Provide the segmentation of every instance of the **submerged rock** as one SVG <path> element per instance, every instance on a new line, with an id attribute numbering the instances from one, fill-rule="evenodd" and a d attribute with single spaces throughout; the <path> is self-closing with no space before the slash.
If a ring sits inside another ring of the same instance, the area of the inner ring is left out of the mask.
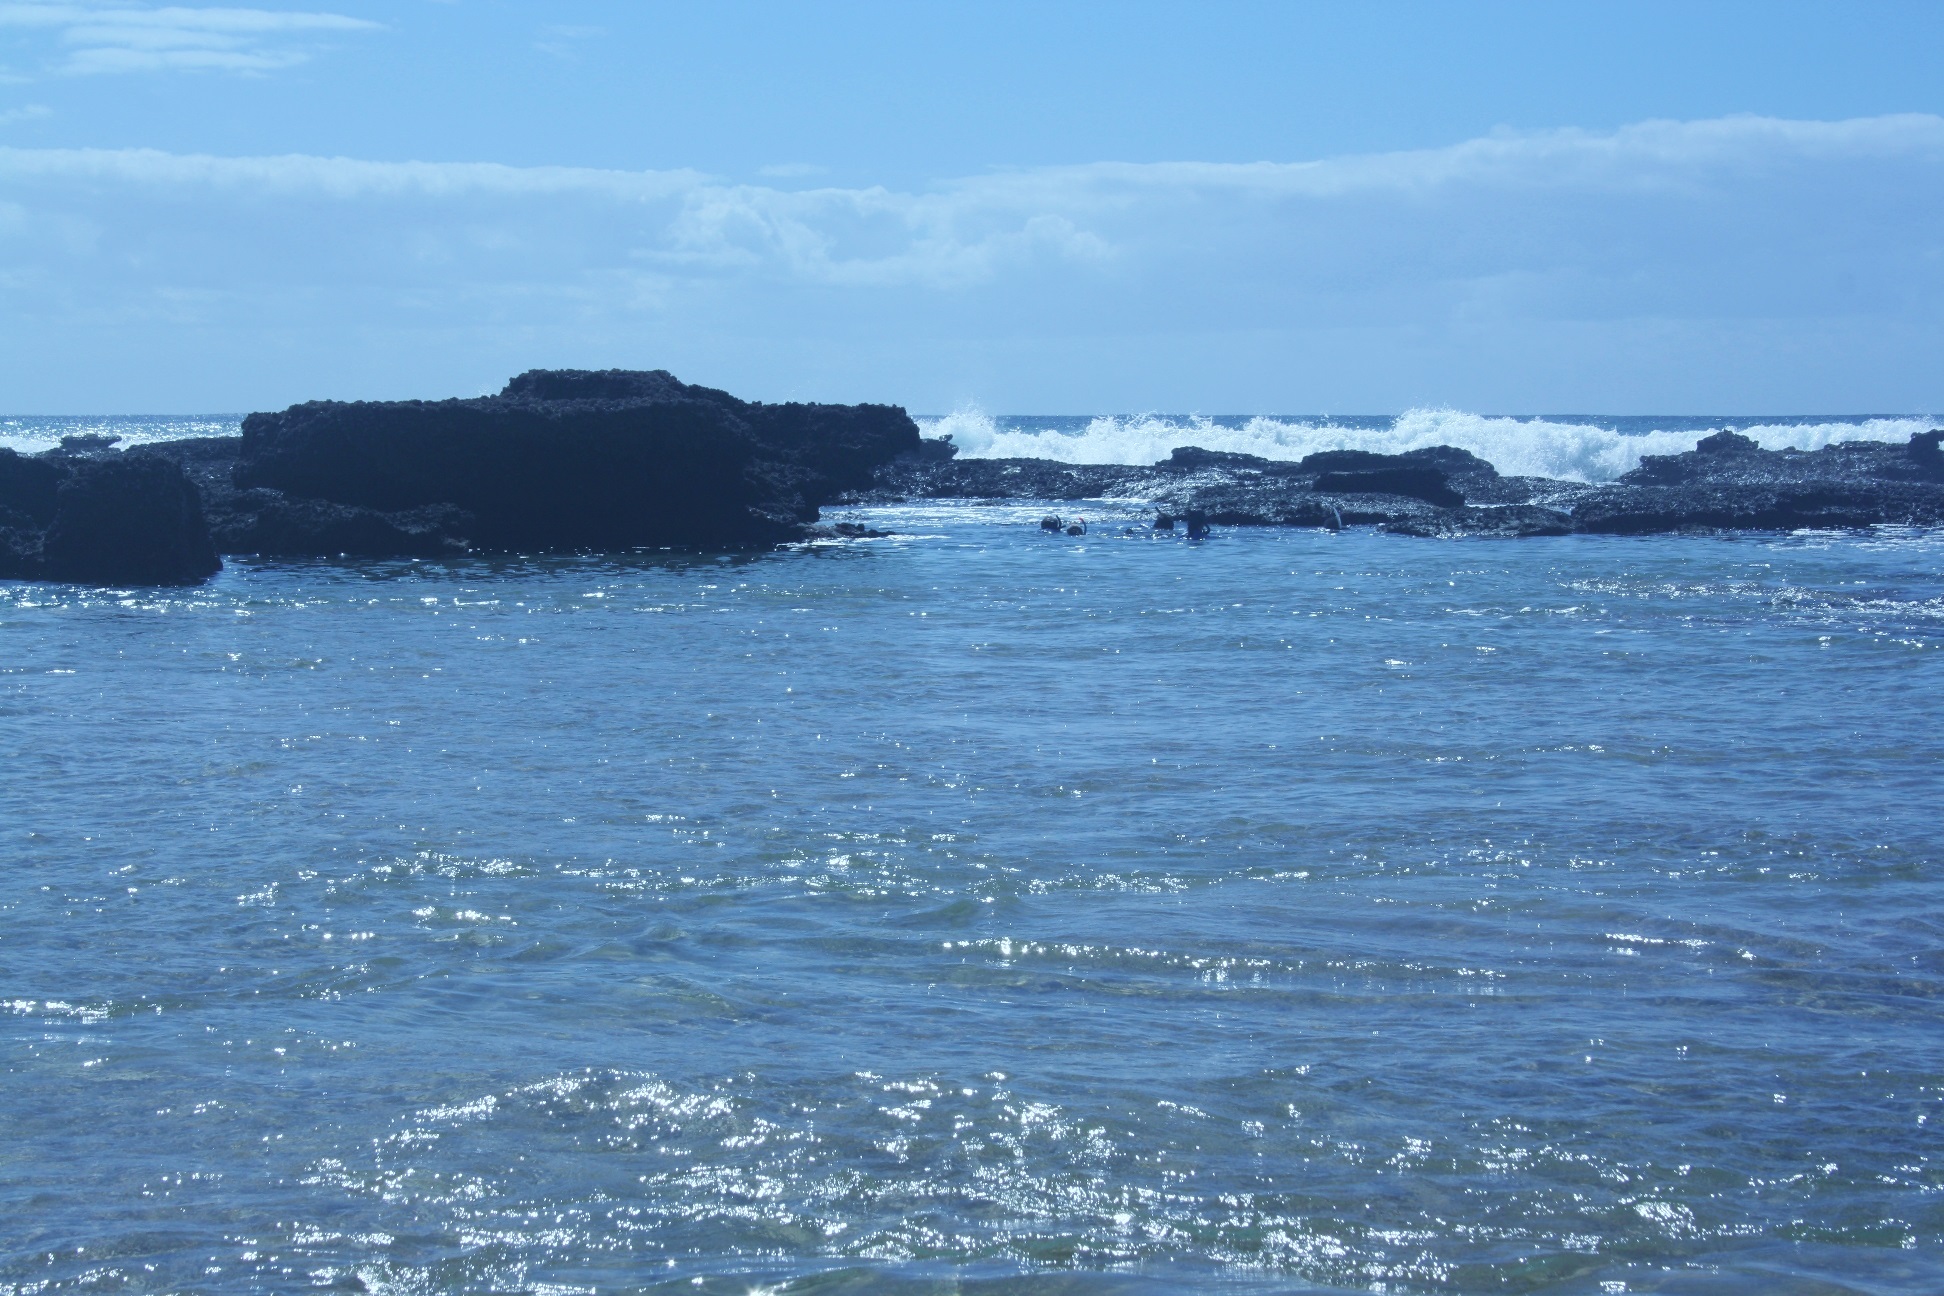
<path id="1" fill-rule="evenodd" d="M 1464 507 L 1383 523 L 1382 529 L 1394 534 L 1436 538 L 1489 537 L 1513 538 L 1568 535 L 1575 529 L 1571 514 L 1537 505 L 1505 505 L 1488 507 Z"/>

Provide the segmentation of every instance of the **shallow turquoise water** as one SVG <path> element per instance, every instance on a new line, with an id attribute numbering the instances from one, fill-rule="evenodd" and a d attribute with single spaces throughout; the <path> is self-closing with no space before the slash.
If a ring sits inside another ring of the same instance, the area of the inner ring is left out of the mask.
<path id="1" fill-rule="evenodd" d="M 206 589 L 164 595 L 21 585 L 0 589 L 0 1087 L 0 1292 L 1002 1290 L 1933 1292 L 1944 1288 L 1944 913 L 1939 906 L 1944 717 L 1944 537 L 1916 533 L 1438 543 L 1355 533 L 1225 531 L 1204 546 L 1099 528 L 1082 542 L 1039 535 L 1034 511 L 955 507 L 860 514 L 906 536 L 739 560 L 663 557 L 341 565 L 234 563 Z"/>

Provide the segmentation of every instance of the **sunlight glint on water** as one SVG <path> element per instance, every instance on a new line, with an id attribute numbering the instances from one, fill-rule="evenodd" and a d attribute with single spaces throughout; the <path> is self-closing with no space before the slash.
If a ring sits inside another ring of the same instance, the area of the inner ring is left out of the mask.
<path id="1" fill-rule="evenodd" d="M 1158 538 L 1101 507 L 1084 542 L 1040 536 L 1034 509 L 943 505 L 857 514 L 905 536 L 754 558 L 234 564 L 205 589 L 162 594 L 15 585 L 0 592 L 0 739 L 13 754 L 1 793 L 0 950 L 6 1089 L 0 1292 L 524 1290 L 1058 1290 L 1930 1292 L 1944 1288 L 1937 786 L 1944 755 L 1944 544 L 1932 534 L 1435 543 L 1355 532 L 1223 531 L 1208 545 Z"/>

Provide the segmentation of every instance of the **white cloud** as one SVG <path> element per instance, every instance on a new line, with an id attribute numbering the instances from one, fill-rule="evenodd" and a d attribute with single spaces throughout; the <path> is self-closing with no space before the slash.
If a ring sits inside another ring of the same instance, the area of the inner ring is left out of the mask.
<path id="1" fill-rule="evenodd" d="M 292 156 L 230 158 L 149 151 L 0 148 L 0 198 L 16 212 L 0 235 L 0 350 L 72 329 L 144 330 L 189 327 L 234 330 L 311 329 L 290 354 L 351 345 L 345 338 L 401 329 L 432 350 L 464 335 L 471 356 L 502 349 L 538 363 L 537 339 L 719 336 L 742 353 L 753 335 L 847 364 L 935 338 L 943 363 L 1057 334 L 1087 354 L 1068 366 L 1132 364 L 1131 354 L 1203 354 L 1199 366 L 1312 367 L 1323 383 L 1362 371 L 1374 391 L 1403 354 L 1454 376 L 1367 407 L 1467 398 L 1471 372 L 1689 374 L 1696 392 L 1740 362 L 1715 353 L 1740 337 L 1753 366 L 1888 372 L 1944 335 L 1943 118 L 1913 114 L 1834 123 L 1743 118 L 1485 137 L 1440 149 L 1285 163 L 1105 163 L 970 175 L 919 188 L 743 185 L 698 173 Z M 612 354 L 578 346 L 562 360 Z"/>
<path id="2" fill-rule="evenodd" d="M 0 110 L 0 126 L 52 116 L 52 109 L 42 104 L 28 104 L 14 109 Z"/>
<path id="3" fill-rule="evenodd" d="M 377 29 L 381 24 L 333 13 L 277 11 L 245 8 L 17 3 L 0 5 L 0 27 L 42 31 L 54 37 L 66 52 L 50 66 L 59 73 L 79 75 L 165 70 L 208 70 L 252 73 L 287 67 L 308 59 L 319 37 Z"/>
<path id="4" fill-rule="evenodd" d="M 299 155 L 231 158 L 140 150 L 0 150 L 0 183 L 40 186 L 78 180 L 188 198 L 200 191 L 269 202 L 309 196 L 410 207 L 385 218 L 431 231 L 456 220 L 474 229 L 502 218 L 518 225 L 531 203 L 554 204 L 575 228 L 606 221 L 629 232 L 624 244 L 606 249 L 615 260 L 711 273 L 764 271 L 830 284 L 963 286 L 992 279 L 1013 264 L 1039 255 L 1089 265 L 1172 244 L 1176 252 L 1204 258 L 1239 236 L 1276 245 L 1301 260 L 1304 243 L 1324 239 L 1335 252 L 1387 238 L 1393 256 L 1409 243 L 1446 259 L 1473 260 L 1500 243 L 1534 250 L 1534 234 L 1625 208 L 1640 224 L 1700 231 L 1738 201 L 1756 202 L 1746 216 L 1775 219 L 1763 197 L 1843 168 L 1888 166 L 1935 181 L 1944 167 L 1944 118 L 1914 114 L 1840 122 L 1797 122 L 1747 117 L 1688 123 L 1655 121 L 1604 133 L 1574 130 L 1489 137 L 1438 149 L 1291 163 L 1104 163 L 1000 172 L 951 180 L 922 191 L 831 187 L 800 189 L 725 183 L 692 171 L 638 171 L 467 163 L 384 162 Z M 1861 206 L 1895 197 L 1868 185 L 1849 196 Z M 1493 223 L 1517 237 L 1494 238 Z M 1825 207 L 1832 195 L 1804 195 Z"/>

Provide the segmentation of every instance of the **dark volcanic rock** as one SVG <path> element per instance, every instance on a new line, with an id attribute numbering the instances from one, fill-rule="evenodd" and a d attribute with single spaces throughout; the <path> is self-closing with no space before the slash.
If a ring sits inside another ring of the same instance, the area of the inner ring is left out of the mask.
<path id="1" fill-rule="evenodd" d="M 1784 530 L 1803 528 L 1842 529 L 1893 523 L 1934 525 L 1944 521 L 1944 490 L 1918 483 L 1864 481 L 1778 485 L 1766 483 L 1703 482 L 1674 487 L 1619 485 L 1600 489 L 1575 506 L 1572 516 L 1577 530 L 1597 533 L 1636 534 L 1735 529 Z"/>
<path id="2" fill-rule="evenodd" d="M 1217 524 L 1327 527 L 1375 524 L 1399 534 L 1426 536 L 1539 536 L 1572 532 L 1635 533 L 1730 529 L 1846 528 L 1885 524 L 1944 525 L 1944 430 L 1933 430 L 1902 446 L 1873 442 L 1840 442 L 1816 451 L 1766 451 L 1747 436 L 1727 431 L 1709 436 L 1684 455 L 1650 456 L 1619 482 L 1603 485 L 1500 475 L 1489 463 L 1466 451 L 1443 445 L 1392 456 L 1353 450 L 1320 452 L 1295 463 L 1184 446 L 1153 467 L 1071 465 L 1039 460 L 956 460 L 944 465 L 905 459 L 878 471 L 875 490 L 859 498 L 1143 499 L 1171 518 L 1197 510 Z"/>
<path id="3" fill-rule="evenodd" d="M 1907 445 L 1841 442 L 1813 452 L 1767 450 L 1736 432 L 1714 433 L 1685 454 L 1648 457 L 1621 481 L 1603 486 L 1499 475 L 1490 464 L 1452 446 L 1393 455 L 1331 450 L 1294 463 L 1184 446 L 1156 466 L 1080 465 L 1033 459 L 964 460 L 947 439 L 923 440 L 903 410 L 882 406 L 758 405 L 654 371 L 531 371 L 495 397 L 437 402 L 313 403 L 245 420 L 245 436 L 161 443 L 121 453 L 94 439 L 28 458 L 0 449 L 0 575 L 126 583 L 192 582 L 214 570 L 219 552 L 290 555 L 435 556 L 474 549 L 741 548 L 784 540 L 875 536 L 854 524 L 813 528 L 820 504 L 931 498 L 1148 501 L 1163 515 L 1217 525 L 1378 526 L 1401 535 L 1447 537 L 1858 527 L 1892 523 L 1944 526 L 1944 429 L 1915 436 Z"/>
<path id="4" fill-rule="evenodd" d="M 449 504 L 391 512 L 298 497 L 265 488 L 237 488 L 233 478 L 240 464 L 241 438 L 210 437 L 151 444 L 128 452 L 130 457 L 153 457 L 178 463 L 200 490 L 210 534 L 220 554 L 292 557 L 437 557 L 465 553 L 472 528 L 471 516 Z"/>
<path id="5" fill-rule="evenodd" d="M 1693 451 L 1673 455 L 1643 456 L 1639 465 L 1620 480 L 1629 484 L 1656 485 L 1676 484 L 1705 479 L 1722 473 L 1759 465 L 1760 456 L 1766 453 L 1752 438 L 1730 431 L 1722 431 L 1701 439 Z"/>
<path id="6" fill-rule="evenodd" d="M 197 581 L 218 568 L 217 552 L 291 556 L 440 556 L 476 548 L 534 551 L 666 547 L 734 549 L 813 537 L 819 507 L 840 492 L 869 487 L 874 471 L 902 455 L 913 462 L 949 461 L 949 443 L 923 443 L 913 422 L 897 407 L 750 403 L 717 390 L 683 384 L 664 371 L 531 371 L 510 381 L 498 397 L 432 402 L 313 402 L 245 419 L 242 437 L 195 438 L 114 452 L 111 438 L 70 438 L 57 450 L 28 458 L 0 449 L 0 575 L 122 583 Z M 830 535 L 867 534 L 838 527 Z"/>
<path id="7" fill-rule="evenodd" d="M 1431 518 L 1439 510 L 1462 505 L 1473 490 L 1482 490 L 1492 502 L 1525 503 L 1533 491 L 1519 479 L 1501 479 L 1490 464 L 1454 447 L 1436 447 L 1393 457 L 1358 451 L 1325 452 L 1296 463 L 1190 446 L 1173 449 L 1169 458 L 1153 466 L 1081 465 L 1031 459 L 990 459 L 925 462 L 911 456 L 881 467 L 874 476 L 874 488 L 847 496 L 853 502 L 889 502 L 912 498 L 1075 500 L 1106 497 L 1151 500 L 1172 516 L 1200 512 L 1216 525 L 1340 526 Z"/>
<path id="8" fill-rule="evenodd" d="M 113 585 L 196 585 L 222 567 L 205 523 L 197 490 L 178 465 L 155 459 L 115 458 L 77 463 L 59 488 L 54 511 L 41 541 L 38 576 L 46 579 Z"/>
<path id="9" fill-rule="evenodd" d="M 1236 452 L 1213 451 L 1197 446 L 1173 448 L 1169 458 L 1157 464 L 1156 468 L 1165 471 L 1185 471 L 1196 472 L 1212 469 L 1221 469 L 1257 472 L 1284 473 L 1299 471 L 1298 465 L 1285 461 L 1272 460 L 1259 456 Z"/>
<path id="10" fill-rule="evenodd" d="M 832 524 L 819 524 L 807 529 L 804 538 L 810 540 L 847 540 L 888 538 L 898 533 L 873 528 L 863 524 L 851 522 L 839 522 Z"/>
<path id="11" fill-rule="evenodd" d="M 10 448 L 0 447 L 0 526 L 20 527 L 41 531 L 53 521 L 60 488 L 72 471 L 70 466 L 49 456 L 22 456 Z"/>
<path id="12" fill-rule="evenodd" d="M 1937 432 L 1919 434 L 1904 446 L 1875 442 L 1839 442 L 1815 451 L 1767 451 L 1745 436 L 1726 430 L 1703 439 L 1694 450 L 1677 455 L 1649 456 L 1617 483 L 1590 491 L 1572 506 L 1576 530 L 1629 534 L 1725 529 L 1849 528 L 1891 523 L 1934 525 L 1944 521 L 1944 474 L 1933 470 L 1928 458 L 1936 449 Z"/>
<path id="13" fill-rule="evenodd" d="M 1202 510 L 1217 525 L 1307 526 L 1337 529 L 1347 525 L 1428 520 L 1440 509 L 1464 504 L 1466 497 L 1452 487 L 1446 462 L 1477 474 L 1481 481 L 1495 481 L 1497 475 L 1490 465 L 1450 446 L 1393 457 L 1360 451 L 1321 452 L 1294 463 L 1184 446 L 1153 470 L 1152 498 L 1174 513 Z"/>
<path id="14" fill-rule="evenodd" d="M 385 525 L 445 544 L 462 524 L 473 547 L 533 551 L 661 546 L 731 549 L 799 539 L 822 505 L 841 492 L 867 487 L 876 468 L 922 447 L 916 425 L 897 407 L 749 403 L 714 389 L 685 385 L 663 371 L 532 371 L 511 381 L 499 396 L 465 400 L 368 403 L 313 402 L 245 419 L 235 485 L 379 514 Z M 333 518 L 340 529 L 376 535 L 371 516 Z"/>
<path id="15" fill-rule="evenodd" d="M 1439 469 L 1413 466 L 1349 472 L 1326 472 L 1317 477 L 1312 486 L 1313 490 L 1326 493 L 1395 495 L 1413 498 L 1444 507 L 1456 507 L 1464 505 L 1464 496 L 1451 488 L 1448 474 Z"/>
<path id="16" fill-rule="evenodd" d="M 256 489 L 231 493 L 223 502 L 230 507 L 211 517 L 212 532 L 224 552 L 279 556 L 434 557 L 465 553 L 472 524 L 471 515 L 451 505 L 430 505 L 421 508 L 386 512 L 318 500 L 287 497 L 275 491 Z"/>
<path id="17" fill-rule="evenodd" d="M 103 451 L 106 445 L 73 446 L 31 457 L 0 448 L 0 577 L 124 585 L 197 584 L 220 568 L 193 482 L 173 463 L 75 451 Z"/>
<path id="18" fill-rule="evenodd" d="M 41 571 L 41 551 L 44 532 L 53 519 L 60 487 L 68 474 L 67 466 L 51 462 L 46 458 L 23 456 L 9 448 L 0 447 L 0 579 L 38 578 Z"/>
<path id="19" fill-rule="evenodd" d="M 1316 473 L 1391 471 L 1405 469 L 1434 469 L 1451 476 L 1498 477 L 1498 472 L 1493 465 L 1468 451 L 1453 446 L 1435 446 L 1393 455 L 1357 450 L 1323 451 L 1306 456 L 1297 466 L 1302 471 Z"/>
<path id="20" fill-rule="evenodd" d="M 1920 475 L 1929 480 L 1944 480 L 1944 449 L 1940 449 L 1940 442 L 1944 442 L 1944 429 L 1933 429 L 1927 432 L 1913 435 L 1906 449 L 1906 455 L 1916 467 Z"/>

